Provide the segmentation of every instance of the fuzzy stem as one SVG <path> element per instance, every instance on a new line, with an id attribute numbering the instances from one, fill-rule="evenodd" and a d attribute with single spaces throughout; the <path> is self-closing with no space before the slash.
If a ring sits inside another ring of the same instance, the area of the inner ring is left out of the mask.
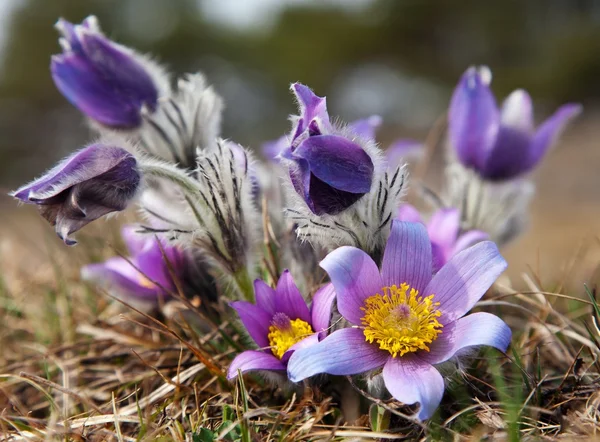
<path id="1" fill-rule="evenodd" d="M 236 272 L 233 276 L 236 283 L 244 299 L 249 302 L 253 303 L 255 302 L 254 287 L 253 282 L 249 274 L 248 270 L 245 268 Z"/>
<path id="2" fill-rule="evenodd" d="M 144 175 L 168 179 L 182 188 L 187 193 L 194 195 L 198 195 L 198 184 L 188 175 L 182 170 L 170 165 L 150 160 L 150 161 L 140 160 L 140 169 Z"/>

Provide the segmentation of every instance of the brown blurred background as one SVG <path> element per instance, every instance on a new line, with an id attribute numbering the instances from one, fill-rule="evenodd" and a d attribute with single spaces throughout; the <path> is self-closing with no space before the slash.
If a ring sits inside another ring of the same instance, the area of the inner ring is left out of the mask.
<path id="1" fill-rule="evenodd" d="M 295 80 L 308 84 L 320 95 L 327 95 L 330 114 L 349 120 L 379 113 L 385 120 L 379 137 L 383 145 L 398 137 L 424 138 L 438 116 L 444 113 L 456 81 L 469 64 L 488 64 L 494 72 L 493 88 L 499 100 L 515 88 L 523 87 L 533 95 L 538 122 L 566 100 L 584 103 L 584 113 L 534 175 L 539 189 L 532 206 L 532 222 L 527 234 L 505 249 L 513 282 L 524 272 L 539 274 L 544 284 L 552 285 L 566 276 L 578 288 L 600 261 L 600 154 L 597 104 L 600 98 L 600 2 L 593 0 L 463 0 L 0 0 L 0 189 L 2 194 L 29 180 L 78 147 L 90 141 L 90 135 L 80 114 L 56 91 L 49 73 L 50 55 L 61 52 L 53 25 L 60 16 L 77 23 L 90 14 L 96 15 L 108 37 L 154 55 L 176 74 L 202 70 L 226 101 L 223 135 L 258 150 L 262 141 L 275 138 L 288 129 L 287 115 L 295 110 L 287 85 Z M 47 253 L 31 252 L 28 244 L 40 245 L 35 238 L 52 233 L 27 207 L 15 212 L 16 203 L 1 195 L 0 260 L 4 274 L 8 266 L 34 266 L 37 272 L 48 264 L 48 257 L 67 248 L 58 247 Z"/>

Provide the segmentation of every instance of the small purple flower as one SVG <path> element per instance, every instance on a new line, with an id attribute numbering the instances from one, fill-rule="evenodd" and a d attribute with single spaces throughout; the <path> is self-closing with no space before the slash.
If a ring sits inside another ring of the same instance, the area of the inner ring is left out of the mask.
<path id="1" fill-rule="evenodd" d="M 476 230 L 472 230 L 462 233 L 460 231 L 460 210 L 453 208 L 444 208 L 437 211 L 432 215 L 426 226 L 431 243 L 433 260 L 433 269 L 434 273 L 438 271 L 447 263 L 452 256 L 478 242 L 488 239 L 489 235 L 482 231 Z M 402 221 L 415 222 L 425 224 L 416 208 L 408 204 L 403 204 L 398 211 L 397 219 Z"/>
<path id="2" fill-rule="evenodd" d="M 286 270 L 279 279 L 276 289 L 272 289 L 265 282 L 257 279 L 254 284 L 256 297 L 256 305 L 245 301 L 239 301 L 231 303 L 254 342 L 262 349 L 246 351 L 240 354 L 232 361 L 227 374 L 228 379 L 236 378 L 239 369 L 243 372 L 254 370 L 286 371 L 287 362 L 294 351 L 314 344 L 327 335 L 331 315 L 332 303 L 335 293 L 331 284 L 326 285 L 317 291 L 313 297 L 311 308 L 309 309 L 293 280 L 291 274 Z"/>
<path id="3" fill-rule="evenodd" d="M 55 26 L 63 36 L 59 41 L 63 49 L 63 54 L 52 56 L 51 71 L 56 86 L 65 97 L 82 112 L 92 119 L 103 125 L 115 128 L 137 128 L 142 122 L 141 113 L 142 107 L 147 106 L 152 112 L 156 109 L 159 92 L 158 81 L 153 78 L 159 69 L 150 62 L 131 50 L 108 39 L 102 33 L 94 16 L 90 16 L 79 25 L 75 25 L 61 18 Z"/>
<path id="4" fill-rule="evenodd" d="M 127 151 L 119 147 L 97 144 L 93 144 L 71 155 L 41 177 L 10 194 L 24 203 L 37 204 L 42 216 L 55 228 L 58 235 L 68 246 L 77 243 L 68 236 L 91 222 L 109 213 L 124 210 L 135 195 L 140 185 L 141 178 L 136 159 Z"/>
<path id="5" fill-rule="evenodd" d="M 169 265 L 176 277 L 180 277 L 184 274 L 185 256 L 183 250 L 151 235 L 137 232 L 138 227 L 133 225 L 123 226 L 122 235 L 130 255 L 129 260 L 122 257 L 113 257 L 102 263 L 88 265 L 82 268 L 81 273 L 83 279 L 97 282 L 106 286 L 119 297 L 153 303 L 157 303 L 161 296 L 165 298 L 176 289 L 173 279 L 169 270 Z"/>
<path id="6" fill-rule="evenodd" d="M 288 362 L 288 378 L 295 382 L 320 373 L 336 375 L 352 375 L 382 368 L 382 376 L 387 389 L 394 398 L 406 404 L 421 403 L 417 417 L 422 420 L 430 417 L 441 402 L 444 391 L 444 379 L 434 366 L 448 360 L 467 347 L 486 345 L 505 351 L 510 343 L 511 332 L 507 325 L 496 316 L 486 313 L 476 313 L 464 316 L 475 304 L 506 268 L 506 263 L 492 242 L 482 242 L 457 254 L 432 277 L 432 258 L 430 242 L 423 224 L 394 221 L 385 251 L 381 271 L 365 251 L 351 247 L 341 247 L 329 254 L 320 264 L 329 275 L 336 291 L 338 311 L 354 326 L 336 331 L 315 345 L 295 351 Z"/>
<path id="7" fill-rule="evenodd" d="M 295 190 L 304 200 L 311 211 L 317 215 L 328 214 L 332 215 L 342 212 L 351 206 L 370 190 L 374 173 L 374 165 L 371 157 L 358 142 L 360 137 L 356 136 L 346 137 L 330 123 L 326 107 L 326 99 L 315 95 L 309 88 L 296 82 L 291 87 L 299 103 L 300 115 L 293 119 L 294 124 L 290 141 L 280 154 L 281 158 L 287 160 L 291 180 Z M 350 135 L 355 135 L 350 128 Z"/>
<path id="8" fill-rule="evenodd" d="M 567 104 L 562 106 L 535 131 L 533 120 L 533 112 L 531 99 L 525 90 L 516 90 L 507 97 L 500 110 L 489 87 L 491 80 L 491 73 L 487 67 L 476 68 L 472 66 L 464 73 L 451 99 L 449 114 L 449 140 L 462 165 L 477 171 L 483 178 L 492 181 L 499 181 L 513 179 L 530 171 L 538 164 L 570 120 L 580 113 L 582 107 L 577 104 Z"/>

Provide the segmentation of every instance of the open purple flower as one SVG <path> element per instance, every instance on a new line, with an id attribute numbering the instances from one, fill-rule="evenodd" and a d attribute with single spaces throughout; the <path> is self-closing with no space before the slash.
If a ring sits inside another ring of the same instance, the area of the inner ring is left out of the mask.
<path id="1" fill-rule="evenodd" d="M 488 239 L 489 235 L 483 231 L 473 230 L 461 233 L 460 230 L 460 210 L 453 208 L 444 208 L 437 211 L 432 215 L 426 226 L 431 243 L 433 260 L 433 271 L 436 272 L 444 266 L 452 256 L 478 242 Z M 409 204 L 404 204 L 399 208 L 397 218 L 402 221 L 415 222 L 425 224 L 416 208 Z"/>
<path id="2" fill-rule="evenodd" d="M 309 309 L 293 280 L 291 274 L 286 270 L 279 279 L 276 289 L 272 289 L 265 282 L 257 279 L 254 284 L 256 297 L 256 305 L 245 301 L 238 301 L 231 304 L 238 314 L 243 324 L 254 341 L 261 349 L 245 351 L 237 356 L 230 365 L 227 376 L 230 379 L 235 378 L 239 371 L 243 372 L 255 370 L 286 371 L 287 362 L 294 351 L 314 344 L 327 335 L 331 314 L 332 302 L 335 296 L 332 284 L 328 284 L 317 291 L 313 297 L 311 308 Z"/>
<path id="3" fill-rule="evenodd" d="M 93 144 L 71 155 L 41 177 L 15 191 L 11 195 L 25 203 L 38 205 L 42 216 L 55 228 L 58 235 L 69 246 L 77 243 L 68 236 L 87 224 L 109 213 L 124 210 L 135 195 L 139 187 L 141 178 L 136 159 L 127 151 L 119 147 L 100 144 Z"/>
<path id="4" fill-rule="evenodd" d="M 176 289 L 173 279 L 169 270 L 169 265 L 176 277 L 181 277 L 184 271 L 185 257 L 183 250 L 177 247 L 169 245 L 166 241 L 158 239 L 152 235 L 137 232 L 138 227 L 133 225 L 123 226 L 122 235 L 130 255 L 129 260 L 122 257 L 113 257 L 102 263 L 88 265 L 82 268 L 81 272 L 83 279 L 97 282 L 104 285 L 118 297 L 152 303 L 157 303 L 161 296 L 165 298 Z"/>
<path id="5" fill-rule="evenodd" d="M 337 306 L 340 314 L 354 326 L 336 331 L 317 344 L 297 351 L 291 356 L 288 365 L 288 378 L 295 382 L 320 373 L 336 375 L 354 375 L 383 367 L 382 376 L 387 389 L 396 399 L 406 404 L 420 403 L 418 419 L 428 419 L 438 406 L 444 393 L 444 380 L 434 365 L 447 361 L 466 347 L 486 345 L 505 351 L 510 343 L 511 332 L 507 325 L 496 316 L 486 313 L 476 313 L 464 316 L 484 294 L 506 267 L 506 263 L 492 242 L 482 242 L 457 254 L 432 277 L 432 256 L 429 238 L 423 224 L 395 221 L 385 251 L 381 270 L 364 251 L 351 247 L 342 247 L 329 254 L 320 264 L 329 274 L 337 295 Z"/>
<path id="6" fill-rule="evenodd" d="M 326 107 L 326 99 L 315 95 L 309 88 L 296 82 L 291 87 L 299 103 L 300 115 L 294 119 L 294 124 L 289 143 L 279 155 L 288 162 L 291 180 L 295 190 L 304 200 L 311 211 L 317 215 L 328 214 L 332 215 L 342 212 L 351 206 L 370 190 L 373 179 L 374 169 L 373 160 L 359 143 L 358 136 L 346 137 L 330 123 Z M 351 135 L 355 134 L 350 129 Z"/>
<path id="7" fill-rule="evenodd" d="M 51 72 L 56 86 L 65 97 L 82 112 L 92 119 L 103 125 L 115 128 L 130 128 L 137 127 L 142 123 L 141 110 L 144 105 L 152 111 L 156 109 L 159 92 L 159 83 L 163 82 L 156 77 L 164 75 L 156 65 L 129 49 L 106 38 L 100 30 L 97 19 L 91 15 L 78 26 L 62 19 L 57 22 L 56 27 L 62 35 L 60 42 L 64 53 L 52 57 Z"/>
<path id="8" fill-rule="evenodd" d="M 476 68 L 472 66 L 464 73 L 451 99 L 449 114 L 449 140 L 461 163 L 468 168 L 474 169 L 485 179 L 496 181 L 513 179 L 531 170 L 538 164 L 569 121 L 581 111 L 581 106 L 577 104 L 567 104 L 562 106 L 535 131 L 533 120 L 533 110 L 530 96 L 523 90 L 516 90 L 509 95 L 499 110 L 494 97 L 489 87 L 491 80 L 491 73 L 487 67 Z"/>

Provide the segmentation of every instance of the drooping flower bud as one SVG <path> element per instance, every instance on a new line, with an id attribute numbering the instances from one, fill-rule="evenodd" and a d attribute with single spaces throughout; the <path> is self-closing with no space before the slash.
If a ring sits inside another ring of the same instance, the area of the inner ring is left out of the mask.
<path id="1" fill-rule="evenodd" d="M 135 195 L 140 185 L 141 178 L 136 158 L 123 148 L 101 144 L 93 144 L 71 155 L 41 177 L 10 194 L 21 202 L 38 205 L 41 215 L 55 228 L 58 235 L 68 246 L 77 243 L 68 236 L 89 223 L 109 213 L 124 210 Z"/>
<path id="2" fill-rule="evenodd" d="M 97 19 L 91 15 L 78 26 L 62 19 L 57 22 L 56 27 L 62 35 L 59 41 L 63 49 L 63 54 L 52 56 L 51 73 L 57 87 L 64 96 L 83 113 L 96 122 L 111 128 L 128 129 L 140 126 L 142 122 L 141 111 L 145 107 L 152 111 L 156 110 L 158 98 L 168 93 L 170 88 L 168 78 L 161 67 L 132 50 L 107 39 L 100 30 Z"/>

